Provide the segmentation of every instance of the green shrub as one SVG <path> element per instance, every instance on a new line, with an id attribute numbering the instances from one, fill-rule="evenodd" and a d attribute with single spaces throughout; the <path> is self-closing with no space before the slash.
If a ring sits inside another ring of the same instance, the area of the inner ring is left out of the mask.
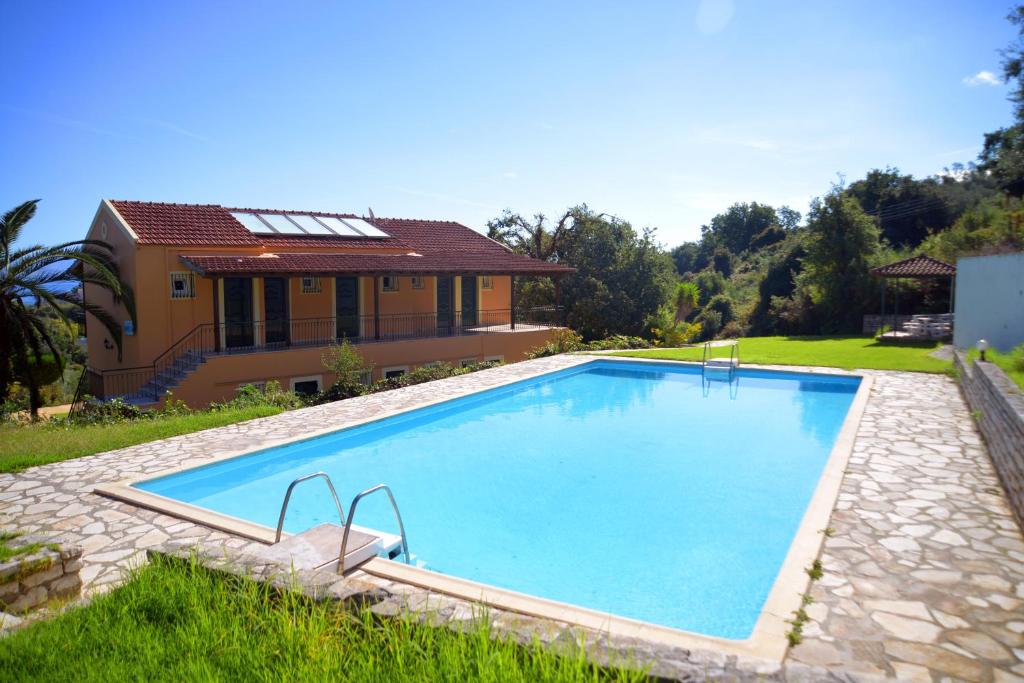
<path id="1" fill-rule="evenodd" d="M 734 304 L 731 298 L 724 294 L 717 294 L 711 298 L 705 306 L 703 310 L 710 310 L 718 312 L 721 317 L 721 325 L 724 326 L 736 319 L 734 308 Z"/>
<path id="2" fill-rule="evenodd" d="M 317 396 L 316 402 L 319 403 L 345 399 L 365 394 L 369 391 L 369 386 L 362 381 L 367 374 L 372 372 L 374 366 L 366 362 L 356 348 L 349 340 L 345 339 L 339 344 L 333 345 L 322 358 L 323 366 L 335 375 L 335 381 L 326 391 Z"/>
<path id="3" fill-rule="evenodd" d="M 653 347 L 651 342 L 640 337 L 621 335 L 614 335 L 603 339 L 590 342 L 584 345 L 584 350 L 595 351 L 635 349 L 644 349 Z"/>
<path id="4" fill-rule="evenodd" d="M 285 391 L 277 381 L 268 381 L 263 388 L 250 384 L 244 385 L 238 389 L 235 397 L 227 401 L 211 403 L 209 408 L 212 412 L 227 410 L 260 407 L 270 407 L 288 410 L 302 407 L 307 403 L 299 395 L 292 391 Z"/>
<path id="5" fill-rule="evenodd" d="M 105 401 L 87 400 L 68 422 L 76 424 L 112 424 L 130 420 L 147 419 L 153 416 L 134 404 L 126 402 L 121 396 Z"/>
<path id="6" fill-rule="evenodd" d="M 710 308 L 706 308 L 697 316 L 696 323 L 700 325 L 700 333 L 698 339 L 701 341 L 706 341 L 714 339 L 718 334 L 722 327 L 722 316 L 720 312 Z"/>
<path id="7" fill-rule="evenodd" d="M 584 344 L 582 336 L 570 329 L 558 329 L 554 333 L 552 338 L 547 343 L 528 352 L 527 357 L 531 359 L 541 358 L 568 352 L 573 352 L 583 350 Z"/>
<path id="8" fill-rule="evenodd" d="M 403 375 L 379 380 L 368 389 L 370 393 L 400 388 L 461 375 L 497 366 L 502 363 L 495 361 L 485 361 L 467 365 L 463 367 L 458 367 L 448 363 L 439 362 L 425 364 Z"/>

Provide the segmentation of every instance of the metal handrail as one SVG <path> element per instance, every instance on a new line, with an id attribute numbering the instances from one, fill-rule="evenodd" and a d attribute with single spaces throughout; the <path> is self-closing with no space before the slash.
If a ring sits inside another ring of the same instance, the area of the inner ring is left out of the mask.
<path id="1" fill-rule="evenodd" d="M 287 508 L 293 491 L 297 484 L 315 478 L 322 477 L 326 482 L 329 488 L 335 504 L 342 524 L 347 523 L 337 494 L 329 476 L 324 472 L 320 471 L 299 477 L 292 481 L 288 487 L 282 506 L 276 531 L 275 543 L 280 542 Z M 346 536 L 348 527 L 346 525 Z"/>
<path id="2" fill-rule="evenodd" d="M 404 525 L 395 499 L 389 487 L 382 483 L 360 492 L 353 499 L 349 511 L 348 519 L 345 525 L 342 541 L 339 553 L 339 573 L 345 573 L 345 557 L 351 526 L 357 506 L 362 498 L 375 492 L 382 490 L 386 492 L 395 514 L 399 527 L 402 545 L 402 551 L 405 557 L 406 564 L 410 564 L 410 558 Z"/>
<path id="3" fill-rule="evenodd" d="M 729 372 L 730 382 L 734 373 L 738 368 L 740 364 L 739 341 L 737 338 L 732 340 L 728 340 L 730 349 L 729 366 Z M 702 358 L 702 375 L 706 369 L 709 361 L 714 361 L 711 343 L 711 341 L 705 342 Z"/>

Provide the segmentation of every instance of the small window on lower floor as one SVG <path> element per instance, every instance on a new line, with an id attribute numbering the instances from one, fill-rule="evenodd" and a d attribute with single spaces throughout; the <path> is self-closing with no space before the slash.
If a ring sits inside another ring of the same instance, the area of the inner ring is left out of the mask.
<path id="1" fill-rule="evenodd" d="M 489 362 L 504 363 L 504 357 L 500 355 L 496 355 L 492 356 L 485 356 L 484 359 L 485 362 Z"/>
<path id="2" fill-rule="evenodd" d="M 384 379 L 388 379 L 396 377 L 400 377 L 408 373 L 409 369 L 408 366 L 398 366 L 394 367 L 382 368 L 382 376 Z"/>
<path id="3" fill-rule="evenodd" d="M 481 289 L 486 290 L 493 290 L 493 276 L 481 276 Z"/>
<path id="4" fill-rule="evenodd" d="M 171 299 L 187 299 L 196 298 L 194 273 L 187 271 L 170 272 Z"/>
<path id="5" fill-rule="evenodd" d="M 297 377 L 291 379 L 291 390 L 300 395 L 309 396 L 318 393 L 321 389 L 321 376 L 308 376 L 306 377 Z"/>
<path id="6" fill-rule="evenodd" d="M 387 292 L 395 292 L 399 291 L 399 282 L 397 276 L 389 275 L 381 276 L 382 291 Z"/>
<path id="7" fill-rule="evenodd" d="M 301 277 L 301 292 L 304 294 L 310 294 L 319 293 L 322 291 L 321 278 L 310 276 Z"/>
<path id="8" fill-rule="evenodd" d="M 475 364 L 479 361 L 474 357 L 460 359 L 460 366 L 462 369 Z"/>
<path id="9" fill-rule="evenodd" d="M 424 278 L 420 276 L 411 276 L 411 287 L 414 289 L 423 289 L 425 285 L 424 284 Z"/>

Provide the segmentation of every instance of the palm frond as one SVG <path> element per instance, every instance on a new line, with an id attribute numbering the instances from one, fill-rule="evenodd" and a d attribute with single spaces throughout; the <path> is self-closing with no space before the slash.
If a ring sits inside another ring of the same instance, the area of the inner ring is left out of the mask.
<path id="1" fill-rule="evenodd" d="M 27 201 L 8 211 L 0 219 L 0 256 L 3 262 L 7 263 L 10 246 L 16 241 L 26 223 L 35 215 L 36 210 L 39 199 Z"/>

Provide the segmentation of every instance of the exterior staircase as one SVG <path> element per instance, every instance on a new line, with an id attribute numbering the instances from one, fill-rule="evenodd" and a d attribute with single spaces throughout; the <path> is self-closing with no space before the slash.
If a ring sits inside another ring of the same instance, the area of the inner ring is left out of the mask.
<path id="1" fill-rule="evenodd" d="M 136 391 L 121 397 L 128 403 L 142 407 L 159 403 L 167 391 L 171 391 L 198 367 L 206 361 L 206 354 L 195 350 L 190 350 L 177 357 L 165 367 L 158 372 Z"/>

